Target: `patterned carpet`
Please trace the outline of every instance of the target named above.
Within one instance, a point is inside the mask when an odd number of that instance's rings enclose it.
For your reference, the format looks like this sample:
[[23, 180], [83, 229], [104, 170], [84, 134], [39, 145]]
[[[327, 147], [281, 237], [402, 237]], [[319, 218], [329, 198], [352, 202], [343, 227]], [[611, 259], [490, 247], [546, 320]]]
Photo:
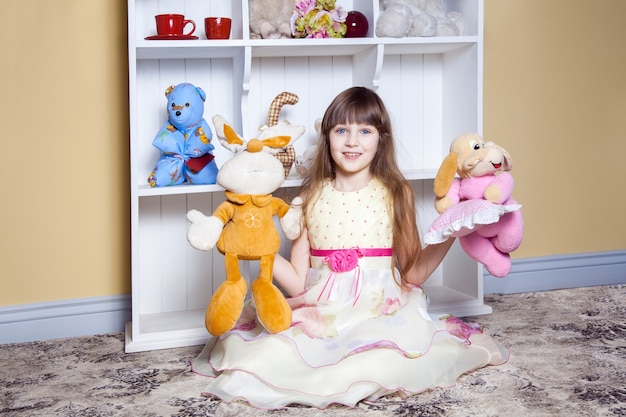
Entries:
[[0, 346], [0, 416], [131, 416], [135, 417], [152, 416], [267, 416], [278, 417], [296, 415], [306, 417], [334, 415], [347, 417], [364, 416], [626, 416], [626, 285], [618, 285], [485, 297], [494, 310], [493, 315], [468, 318], [484, 325], [485, 329], [509, 347], [512, 353], [511, 360], [504, 366], [485, 368], [461, 377], [455, 387], [427, 392], [406, 399], [390, 396], [373, 403], [363, 402], [354, 409], [338, 406], [323, 410], [295, 406], [273, 411], [258, 410], [241, 403], [226, 404], [214, 398], [205, 398], [199, 395], [206, 383], [205, 379], [190, 372], [188, 361], [200, 351], [200, 346], [129, 354], [123, 352], [123, 334], [116, 334]]

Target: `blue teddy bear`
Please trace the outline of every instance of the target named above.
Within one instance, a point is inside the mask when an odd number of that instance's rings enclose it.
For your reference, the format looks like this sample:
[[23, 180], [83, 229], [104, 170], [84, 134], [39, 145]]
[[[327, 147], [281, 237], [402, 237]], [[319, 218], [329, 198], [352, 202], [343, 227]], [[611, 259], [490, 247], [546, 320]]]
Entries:
[[185, 182], [197, 184], [215, 184], [218, 170], [212, 152], [215, 147], [211, 144], [212, 134], [211, 129], [203, 117], [205, 96], [205, 92], [200, 88], [188, 83], [183, 83], [168, 87], [165, 93], [167, 101], [168, 120], [159, 131], [153, 141], [153, 145], [161, 151], [161, 155], [148, 179], [150, 186], [165, 186], [181, 184]]

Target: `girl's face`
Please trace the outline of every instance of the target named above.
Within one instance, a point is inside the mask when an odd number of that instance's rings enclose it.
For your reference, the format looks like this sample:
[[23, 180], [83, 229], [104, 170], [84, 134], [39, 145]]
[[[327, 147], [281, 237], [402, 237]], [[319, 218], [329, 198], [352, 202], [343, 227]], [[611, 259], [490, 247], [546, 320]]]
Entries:
[[337, 176], [363, 173], [369, 176], [370, 165], [376, 154], [378, 148], [379, 138], [379, 132], [374, 126], [365, 124], [340, 124], [333, 127], [329, 134], [329, 143], [331, 156], [334, 162]]

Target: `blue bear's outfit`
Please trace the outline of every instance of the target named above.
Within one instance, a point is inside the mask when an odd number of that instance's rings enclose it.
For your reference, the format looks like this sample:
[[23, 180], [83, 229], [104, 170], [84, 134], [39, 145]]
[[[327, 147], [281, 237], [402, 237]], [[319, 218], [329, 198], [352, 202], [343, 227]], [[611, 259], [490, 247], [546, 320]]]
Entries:
[[161, 155], [148, 179], [150, 186], [162, 186], [177, 185], [186, 182], [197, 184], [215, 184], [218, 170], [212, 153], [214, 146], [210, 143], [212, 138], [212, 132], [206, 121], [202, 118], [206, 96], [202, 89], [191, 84], [185, 83], [165, 91], [168, 101], [167, 109], [170, 118], [159, 131], [153, 141], [153, 146], [160, 150]]

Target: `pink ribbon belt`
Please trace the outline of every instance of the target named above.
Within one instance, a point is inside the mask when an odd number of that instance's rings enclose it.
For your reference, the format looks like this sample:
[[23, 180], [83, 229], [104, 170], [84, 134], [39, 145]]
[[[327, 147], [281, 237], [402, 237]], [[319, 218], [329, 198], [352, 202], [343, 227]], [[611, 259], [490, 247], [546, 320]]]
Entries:
[[342, 253], [346, 253], [350, 251], [354, 251], [359, 257], [371, 257], [388, 256], [392, 256], [393, 253], [392, 248], [362, 248], [354, 247], [356, 248], [344, 249], [311, 249], [310, 252], [311, 256], [324, 257], [332, 255], [337, 252]]
[[330, 298], [335, 282], [335, 273], [340, 272], [347, 272], [356, 269], [351, 287], [351, 293], [354, 299], [353, 306], [360, 296], [362, 283], [362, 279], [360, 270], [358, 266], [358, 259], [362, 257], [392, 256], [392, 248], [368, 248], [364, 249], [358, 248], [353, 248], [349, 249], [332, 249], [328, 250], [322, 249], [310, 249], [311, 256], [324, 257], [323, 263], [328, 264], [332, 272], [330, 273], [324, 286], [318, 298], [318, 302], [328, 287], [327, 300]]

